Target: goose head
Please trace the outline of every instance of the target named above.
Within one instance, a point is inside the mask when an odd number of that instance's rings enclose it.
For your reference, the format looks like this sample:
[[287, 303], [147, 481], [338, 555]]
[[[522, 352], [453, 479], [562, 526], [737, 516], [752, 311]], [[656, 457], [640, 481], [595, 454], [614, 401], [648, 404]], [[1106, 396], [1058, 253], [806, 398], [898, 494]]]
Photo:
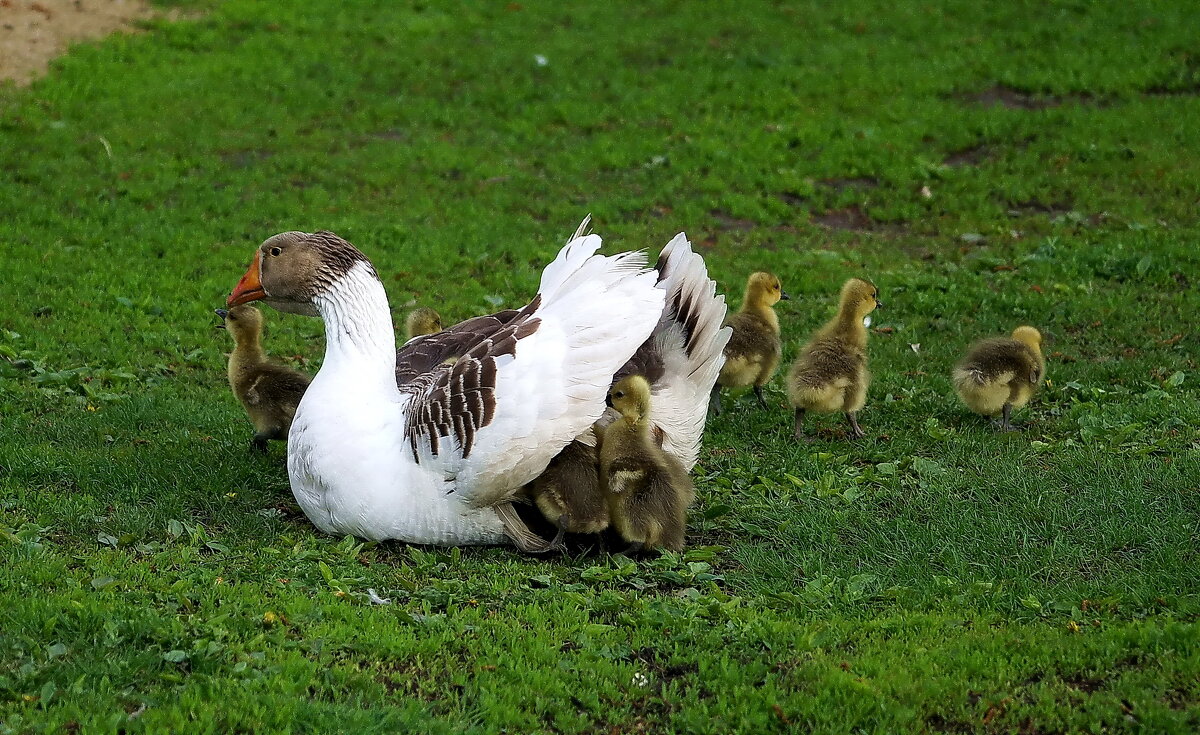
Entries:
[[370, 265], [365, 255], [347, 241], [329, 231], [310, 233], [291, 231], [275, 235], [262, 243], [248, 269], [227, 299], [227, 305], [231, 307], [261, 299], [278, 310], [312, 316], [319, 315], [314, 302], [359, 263]]

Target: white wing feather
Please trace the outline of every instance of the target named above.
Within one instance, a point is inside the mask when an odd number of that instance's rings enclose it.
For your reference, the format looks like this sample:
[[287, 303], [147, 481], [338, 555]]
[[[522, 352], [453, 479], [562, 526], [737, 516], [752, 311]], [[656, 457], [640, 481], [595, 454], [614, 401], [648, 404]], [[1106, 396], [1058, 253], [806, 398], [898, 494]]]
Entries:
[[[678, 459], [689, 472], [697, 461], [701, 439], [705, 425], [710, 392], [724, 363], [724, 348], [733, 332], [729, 327], [722, 327], [726, 314], [725, 296], [716, 294], [716, 285], [708, 276], [703, 258], [692, 250], [685, 234], [679, 233], [661, 252], [658, 265], [661, 270], [657, 286], [665, 295], [664, 308], [652, 336], [654, 353], [662, 360], [663, 372], [652, 384], [652, 421], [663, 437], [663, 448]], [[575, 439], [590, 446], [595, 446], [594, 432], [586, 431]], [[617, 411], [609, 409], [599, 423], [606, 425], [618, 417]]]
[[652, 388], [652, 414], [654, 423], [663, 433], [665, 450], [676, 457], [689, 472], [696, 462], [707, 415], [709, 395], [724, 362], [723, 350], [732, 333], [729, 328], [721, 328], [727, 312], [724, 296], [716, 294], [716, 285], [708, 276], [703, 257], [693, 251], [685, 234], [679, 233], [663, 250], [659, 260], [662, 272], [658, 286], [666, 293], [665, 308], [654, 334], [656, 347], [664, 362], [664, 375]]
[[466, 495], [461, 499], [477, 507], [499, 503], [543, 471], [549, 462], [572, 438], [588, 429], [605, 411], [605, 397], [614, 374], [652, 332], [663, 310], [664, 290], [655, 287], [656, 272], [646, 269], [645, 253], [633, 252], [612, 256], [596, 255], [602, 241], [596, 234], [574, 238], [543, 271], [539, 294], [541, 301], [533, 315], [541, 321], [535, 333], [517, 341], [515, 355], [498, 361], [495, 414], [492, 422], [478, 431], [472, 451], [465, 460], [457, 450], [440, 455], [448, 475], [456, 477], [455, 487]]

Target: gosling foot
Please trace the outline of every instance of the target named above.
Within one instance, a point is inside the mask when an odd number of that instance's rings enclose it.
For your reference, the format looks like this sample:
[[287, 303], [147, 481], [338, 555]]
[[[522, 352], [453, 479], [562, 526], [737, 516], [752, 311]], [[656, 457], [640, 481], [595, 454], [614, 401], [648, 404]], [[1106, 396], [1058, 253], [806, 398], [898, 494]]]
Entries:
[[853, 411], [846, 414], [846, 415], [851, 427], [851, 436], [857, 439], [864, 438], [866, 434], [857, 421], [856, 415]]
[[1015, 426], [1011, 422], [1011, 404], [1005, 404], [1002, 411], [1002, 418], [996, 424], [999, 431], [1009, 433], [1023, 431], [1022, 427]]

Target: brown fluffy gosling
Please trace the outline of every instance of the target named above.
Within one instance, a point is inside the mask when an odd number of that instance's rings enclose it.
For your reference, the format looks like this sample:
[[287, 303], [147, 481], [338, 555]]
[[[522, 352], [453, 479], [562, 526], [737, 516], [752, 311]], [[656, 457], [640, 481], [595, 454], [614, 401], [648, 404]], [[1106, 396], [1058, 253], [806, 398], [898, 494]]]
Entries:
[[546, 470], [526, 487], [526, 493], [534, 502], [545, 518], [558, 527], [558, 533], [546, 546], [546, 550], [563, 549], [563, 537], [567, 532], [584, 534], [599, 533], [609, 526], [609, 511], [607, 501], [600, 487], [598, 448], [573, 440], [565, 449], [552, 460]]
[[253, 306], [241, 305], [228, 310], [217, 309], [216, 314], [223, 319], [223, 326], [233, 337], [235, 345], [228, 362], [228, 380], [233, 392], [241, 403], [256, 430], [251, 442], [252, 447], [261, 452], [266, 452], [268, 440], [286, 440], [297, 407], [310, 381], [309, 377], [291, 368], [269, 362], [261, 344], [263, 318], [261, 312]]
[[751, 385], [762, 407], [768, 406], [762, 390], [775, 374], [781, 358], [782, 350], [779, 321], [773, 307], [778, 301], [790, 299], [782, 289], [780, 278], [768, 272], [755, 272], [748, 279], [743, 302], [739, 311], [728, 318], [725, 324], [732, 327], [732, 335], [724, 350], [726, 360], [711, 395], [710, 410], [715, 415], [721, 415], [720, 388], [742, 388]]
[[626, 553], [635, 553], [643, 549], [665, 548], [676, 552], [684, 547], [687, 508], [694, 500], [693, 485], [683, 465], [655, 442], [652, 434], [650, 385], [643, 377], [636, 375], [621, 380], [609, 390], [609, 401], [621, 416], [603, 430], [600, 448], [600, 475], [612, 526], [631, 545]]
[[794, 434], [797, 440], [804, 440], [803, 419], [807, 411], [829, 413], [844, 412], [851, 427], [853, 436], [858, 439], [866, 435], [857, 422], [856, 414], [864, 406], [870, 379], [867, 363], [867, 330], [864, 322], [867, 315], [880, 306], [876, 287], [867, 281], [853, 277], [843, 285], [837, 315], [819, 330], [805, 347], [790, 369], [787, 381], [789, 399], [795, 410]]
[[442, 318], [436, 310], [428, 307], [419, 307], [410, 312], [405, 319], [406, 338], [410, 340], [417, 336], [437, 333], [443, 330]]
[[1032, 326], [1019, 326], [1007, 337], [986, 339], [972, 345], [966, 356], [954, 369], [952, 379], [957, 393], [965, 405], [977, 414], [990, 417], [1001, 416], [998, 426], [1005, 431], [1019, 430], [1010, 423], [1011, 411], [1028, 403], [1045, 375], [1045, 362], [1041, 351], [1042, 335]]

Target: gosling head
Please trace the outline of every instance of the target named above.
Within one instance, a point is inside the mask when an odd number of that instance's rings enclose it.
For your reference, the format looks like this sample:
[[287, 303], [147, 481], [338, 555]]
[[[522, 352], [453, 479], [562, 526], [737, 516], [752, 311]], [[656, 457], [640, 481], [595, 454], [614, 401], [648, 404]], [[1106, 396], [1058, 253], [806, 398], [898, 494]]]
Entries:
[[443, 328], [441, 316], [436, 310], [428, 307], [420, 307], [409, 313], [405, 321], [407, 335], [409, 339], [417, 336], [441, 332]]
[[1016, 328], [1012, 333], [1012, 339], [1025, 344], [1031, 348], [1037, 354], [1041, 354], [1042, 335], [1037, 329], [1031, 326], [1024, 325]]
[[313, 316], [318, 315], [314, 301], [321, 295], [327, 292], [333, 284], [348, 273], [361, 262], [375, 275], [368, 259], [350, 243], [329, 231], [310, 233], [292, 231], [275, 235], [261, 244], [249, 268], [228, 298], [227, 305], [234, 306], [261, 299], [279, 310]]
[[639, 375], [632, 375], [621, 380], [611, 387], [608, 394], [608, 403], [620, 413], [623, 418], [633, 423], [638, 423], [648, 416], [650, 409], [651, 388], [645, 378]]
[[748, 279], [746, 289], [746, 302], [766, 306], [772, 306], [781, 300], [786, 300], [790, 298], [787, 293], [783, 291], [780, 279], [772, 273], [761, 271], [751, 274]]
[[861, 320], [877, 308], [883, 306], [878, 297], [878, 290], [875, 285], [865, 280], [857, 278], [850, 278], [844, 285], [841, 292], [840, 307], [842, 311], [851, 313], [857, 320]]
[[262, 333], [263, 321], [262, 313], [256, 308], [248, 305], [237, 305], [228, 310], [220, 309], [215, 310], [216, 315], [223, 319], [225, 329], [229, 331], [237, 344], [253, 344], [258, 342]]

